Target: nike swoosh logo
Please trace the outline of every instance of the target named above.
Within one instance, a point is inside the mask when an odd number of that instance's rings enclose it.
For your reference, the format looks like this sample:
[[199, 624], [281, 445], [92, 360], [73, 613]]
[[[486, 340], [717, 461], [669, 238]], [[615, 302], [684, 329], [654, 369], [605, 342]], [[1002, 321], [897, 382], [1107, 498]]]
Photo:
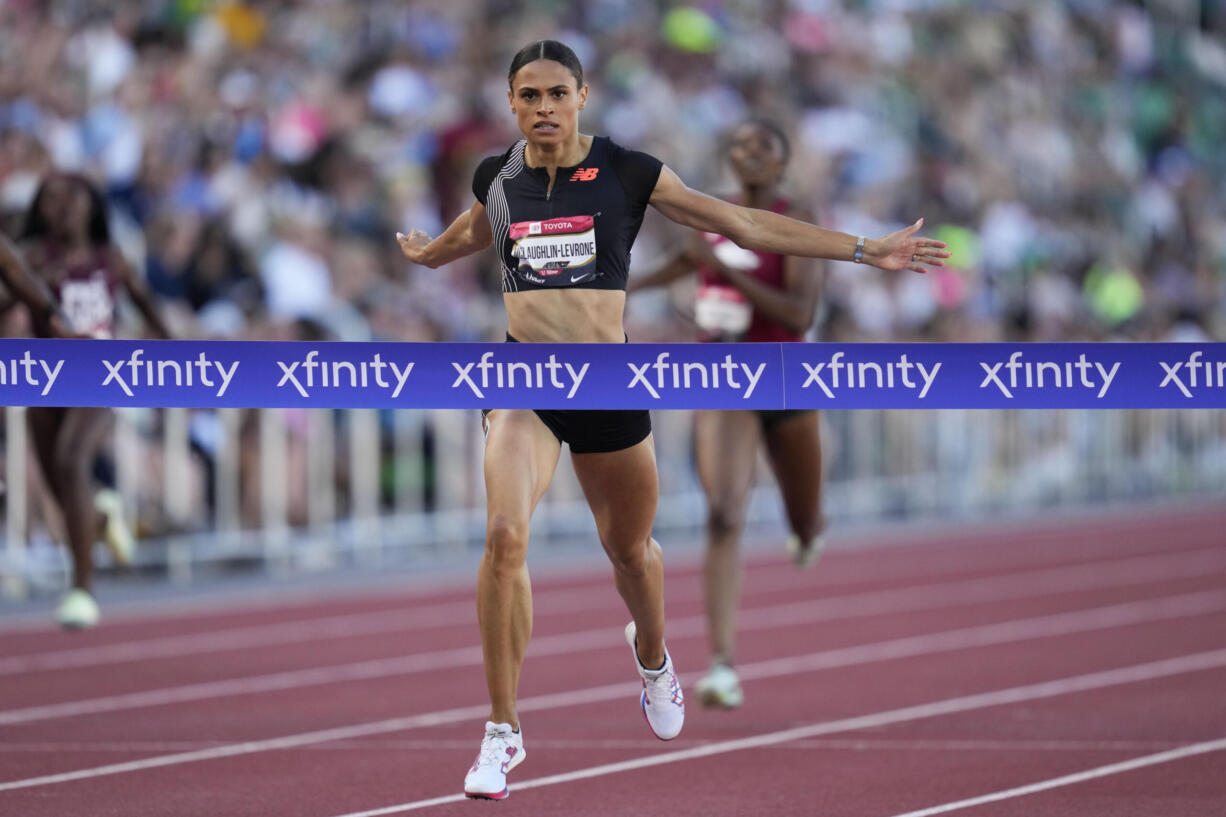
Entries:
[[570, 279], [570, 283], [575, 283], [590, 277], [590, 273], [577, 276], [572, 276]]

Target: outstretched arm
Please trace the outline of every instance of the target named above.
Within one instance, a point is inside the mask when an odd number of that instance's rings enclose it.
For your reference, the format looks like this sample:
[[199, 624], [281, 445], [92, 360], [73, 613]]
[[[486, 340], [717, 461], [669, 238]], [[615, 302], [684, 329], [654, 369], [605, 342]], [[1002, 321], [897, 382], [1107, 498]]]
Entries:
[[[829, 230], [772, 212], [739, 206], [707, 195], [687, 187], [671, 169], [663, 167], [649, 202], [664, 215], [680, 224], [723, 235], [746, 249], [788, 255], [853, 261], [857, 245], [857, 236]], [[879, 239], [866, 239], [861, 261], [891, 271], [907, 269], [925, 273], [929, 266], [943, 266], [949, 255], [943, 242], [915, 236], [922, 223], [921, 219], [910, 226]]]
[[432, 240], [423, 230], [411, 230], [407, 235], [397, 232], [396, 238], [403, 253], [411, 262], [433, 268], [437, 268], [490, 246], [494, 239], [484, 206], [477, 200], [471, 208], [463, 213], [438, 237]]
[[0, 278], [11, 294], [14, 300], [26, 304], [36, 325], [52, 328], [58, 335], [62, 329], [62, 323], [55, 320], [58, 316], [57, 305], [26, 266], [18, 249], [4, 235], [0, 233]]
[[38, 319], [47, 320], [55, 311], [54, 303], [30, 273], [22, 259], [19, 251], [6, 237], [0, 234], [0, 277], [15, 299], [25, 304]]

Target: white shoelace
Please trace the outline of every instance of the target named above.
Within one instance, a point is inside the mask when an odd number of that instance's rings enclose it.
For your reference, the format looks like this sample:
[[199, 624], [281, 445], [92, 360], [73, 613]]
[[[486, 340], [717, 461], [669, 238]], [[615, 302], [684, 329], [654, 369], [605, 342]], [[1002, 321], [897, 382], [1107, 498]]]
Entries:
[[670, 669], [666, 669], [654, 677], [644, 677], [648, 687], [648, 699], [652, 704], [672, 700], [675, 696], [675, 691], [679, 686], [675, 673]]
[[501, 766], [507, 759], [506, 748], [513, 746], [510, 734], [491, 731], [487, 731], [482, 743], [476, 764], [477, 766], [494, 765]]

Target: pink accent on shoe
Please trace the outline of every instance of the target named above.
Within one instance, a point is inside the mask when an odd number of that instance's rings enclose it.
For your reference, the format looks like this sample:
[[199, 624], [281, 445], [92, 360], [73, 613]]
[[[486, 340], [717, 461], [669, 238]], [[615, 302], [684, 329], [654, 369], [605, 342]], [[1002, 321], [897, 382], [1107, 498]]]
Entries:
[[473, 793], [465, 792], [466, 797], [470, 799], [478, 799], [499, 800], [507, 798], [509, 794], [509, 788], [497, 793]]

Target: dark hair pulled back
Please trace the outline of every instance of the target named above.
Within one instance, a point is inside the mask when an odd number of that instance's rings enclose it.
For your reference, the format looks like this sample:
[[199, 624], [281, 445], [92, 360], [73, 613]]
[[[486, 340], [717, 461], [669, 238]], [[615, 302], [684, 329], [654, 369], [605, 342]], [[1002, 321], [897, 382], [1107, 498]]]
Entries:
[[583, 68], [577, 56], [573, 50], [561, 42], [554, 40], [541, 40], [526, 46], [516, 53], [512, 60], [508, 74], [508, 80], [509, 84], [513, 82], [515, 76], [523, 66], [534, 61], [543, 59], [557, 62], [569, 70], [574, 77], [578, 88], [582, 88], [584, 83], [583, 76]]

